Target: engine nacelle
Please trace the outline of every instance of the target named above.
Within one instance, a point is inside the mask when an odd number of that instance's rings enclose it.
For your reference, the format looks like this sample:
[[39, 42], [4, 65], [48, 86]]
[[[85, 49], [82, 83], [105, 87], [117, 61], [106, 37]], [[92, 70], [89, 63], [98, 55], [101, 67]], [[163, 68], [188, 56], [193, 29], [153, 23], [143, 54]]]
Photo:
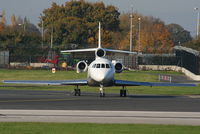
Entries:
[[117, 73], [121, 73], [123, 70], [123, 65], [121, 63], [117, 62], [115, 63], [114, 64], [115, 72]]
[[96, 57], [104, 57], [106, 55], [106, 51], [104, 49], [100, 48], [98, 49], [97, 49], [95, 53]]
[[77, 73], [84, 72], [86, 72], [88, 68], [88, 66], [86, 62], [84, 61], [79, 61], [77, 64], [76, 69], [77, 67]]

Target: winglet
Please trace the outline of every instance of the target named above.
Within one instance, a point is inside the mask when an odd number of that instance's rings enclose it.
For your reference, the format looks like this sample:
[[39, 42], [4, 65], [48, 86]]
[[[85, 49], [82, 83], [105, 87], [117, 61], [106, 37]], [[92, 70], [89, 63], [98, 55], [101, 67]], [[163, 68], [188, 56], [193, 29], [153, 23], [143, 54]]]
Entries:
[[101, 23], [99, 21], [99, 31], [98, 44], [98, 48], [101, 48]]

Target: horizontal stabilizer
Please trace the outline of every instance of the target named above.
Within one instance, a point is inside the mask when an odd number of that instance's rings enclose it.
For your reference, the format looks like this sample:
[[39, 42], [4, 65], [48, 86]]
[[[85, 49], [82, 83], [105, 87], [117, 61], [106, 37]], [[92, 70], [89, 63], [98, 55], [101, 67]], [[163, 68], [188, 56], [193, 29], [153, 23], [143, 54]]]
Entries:
[[[87, 49], [82, 49], [68, 50], [64, 50], [60, 52], [62, 53], [68, 53], [81, 52], [85, 52], [96, 51], [100, 48], [89, 48]], [[120, 53], [133, 54], [138, 54], [136, 52], [132, 52], [128, 51], [120, 50], [109, 49], [101, 48], [102, 49], [109, 52]]]

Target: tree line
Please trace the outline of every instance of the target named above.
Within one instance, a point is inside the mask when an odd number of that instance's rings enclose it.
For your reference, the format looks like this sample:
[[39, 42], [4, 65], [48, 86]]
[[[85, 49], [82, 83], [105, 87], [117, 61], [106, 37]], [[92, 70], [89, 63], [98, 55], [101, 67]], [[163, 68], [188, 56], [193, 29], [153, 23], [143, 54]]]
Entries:
[[[110, 48], [129, 50], [130, 32], [130, 17], [131, 13], [124, 13], [120, 14], [118, 8], [112, 5], [106, 5], [102, 2], [96, 2], [92, 3], [81, 0], [78, 1], [72, 0], [61, 5], [54, 3], [52, 3], [51, 7], [44, 10], [41, 14], [39, 24], [40, 30], [26, 18], [15, 17], [15, 15], [11, 16], [11, 24], [7, 25], [4, 15], [0, 16], [0, 50], [9, 50], [13, 54], [19, 55], [20, 54], [43, 54], [49, 49], [59, 50], [64, 49], [70, 49], [83, 48], [96, 47], [98, 43], [98, 22], [101, 22], [102, 26], [102, 43], [103, 47]], [[177, 24], [171, 24], [167, 25], [158, 18], [155, 18], [151, 16], [144, 16], [134, 11], [133, 16], [133, 23], [132, 27], [133, 31], [133, 51], [140, 51], [146, 53], [167, 53], [172, 51], [174, 45], [179, 45], [192, 40], [190, 33]], [[51, 48], [50, 41], [52, 44], [52, 48]], [[42, 38], [42, 33], [44, 33]]]

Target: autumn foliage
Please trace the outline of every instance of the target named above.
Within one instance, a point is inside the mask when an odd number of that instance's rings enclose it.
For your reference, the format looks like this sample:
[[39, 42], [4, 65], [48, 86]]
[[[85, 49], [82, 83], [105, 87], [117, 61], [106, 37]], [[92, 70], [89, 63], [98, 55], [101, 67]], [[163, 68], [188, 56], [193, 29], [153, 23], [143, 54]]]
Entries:
[[[148, 53], [166, 53], [171, 51], [173, 46], [173, 43], [171, 39], [170, 38], [170, 34], [167, 28], [163, 22], [158, 19], [151, 17], [145, 17], [136, 13], [132, 16], [134, 16], [133, 23], [133, 51]], [[129, 48], [130, 40], [129, 42], [130, 36], [130, 32], [128, 31], [123, 40], [120, 41], [120, 43], [119, 47], [122, 49], [127, 49]], [[125, 17], [126, 15], [127, 20], [126, 18], [127, 22], [129, 19], [127, 14], [124, 14], [123, 17]], [[139, 27], [139, 22], [140, 24], [140, 30]], [[122, 19], [125, 21], [125, 18]], [[138, 19], [139, 17], [140, 19], [140, 20]]]
[[118, 11], [116, 7], [109, 5], [110, 6], [106, 6], [101, 2], [91, 3], [82, 0], [78, 1], [69, 1], [62, 5], [58, 5], [55, 3], [52, 4], [51, 8], [45, 9], [43, 12], [43, 16], [41, 16], [41, 21], [39, 25], [41, 26], [43, 20], [47, 38], [47, 40], [52, 33], [52, 29], [53, 30], [54, 42], [55, 45], [64, 47], [65, 48], [70, 48], [70, 44], [78, 44], [78, 48], [92, 46], [93, 44], [97, 44], [98, 38], [98, 22], [101, 22], [103, 29], [103, 34], [102, 40], [105, 47], [111, 46], [112, 42], [112, 38], [111, 36], [112, 32], [118, 31], [119, 29], [119, 17], [120, 13]]
[[[40, 33], [36, 26], [30, 23], [26, 18], [22, 19], [18, 18], [13, 15], [10, 18], [10, 25], [6, 25], [5, 21], [6, 20], [2, 18], [0, 22], [0, 44], [2, 48], [7, 49], [12, 48], [11, 51], [21, 46], [28, 47], [34, 47], [34, 45], [38, 47], [50, 47], [51, 38], [53, 37], [53, 49], [59, 51], [65, 49], [88, 48], [93, 47], [97, 47], [98, 41], [98, 23], [101, 22], [102, 28], [102, 46], [106, 48], [110, 48], [128, 50], [130, 49], [130, 13], [124, 13], [120, 15], [118, 8], [112, 5], [106, 5], [102, 2], [95, 2], [93, 3], [82, 0], [71, 0], [61, 5], [55, 4], [57, 3], [52, 3], [51, 7], [43, 10], [43, 12], [40, 17], [39, 27], [41, 28]], [[136, 12], [133, 15], [133, 23], [132, 27], [133, 31], [132, 36], [133, 51], [141, 52], [146, 53], [166, 53], [171, 52], [174, 45], [181, 41], [188, 42], [186, 41], [191, 40], [188, 32], [182, 28], [177, 25], [165, 25], [160, 19], [149, 16], [144, 16]], [[43, 27], [44, 37], [41, 36], [42, 26]], [[173, 32], [173, 31], [178, 28], [178, 35], [177, 32]], [[188, 35], [184, 36], [186, 32]], [[187, 37], [188, 40], [184, 39]]]

